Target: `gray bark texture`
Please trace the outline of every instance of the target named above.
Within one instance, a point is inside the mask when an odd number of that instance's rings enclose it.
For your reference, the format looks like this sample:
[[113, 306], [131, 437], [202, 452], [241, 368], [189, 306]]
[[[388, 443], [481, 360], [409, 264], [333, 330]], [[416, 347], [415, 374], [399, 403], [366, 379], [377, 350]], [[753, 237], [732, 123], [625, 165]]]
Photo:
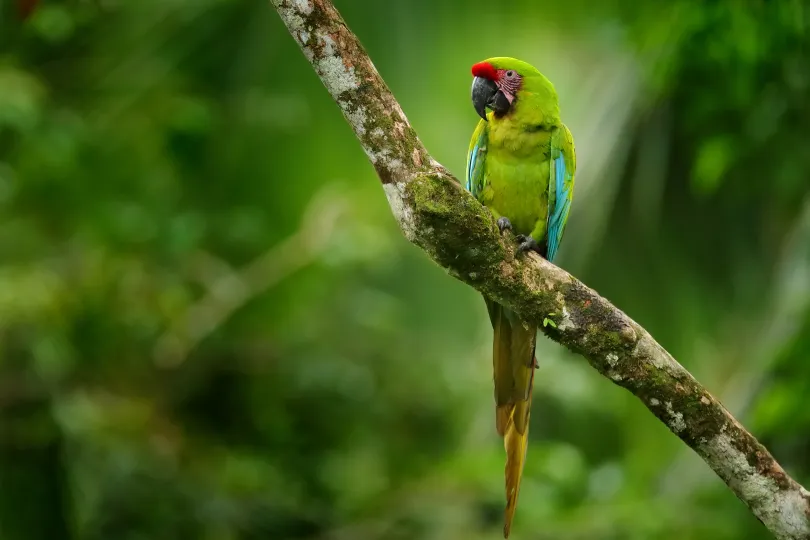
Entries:
[[430, 156], [361, 45], [329, 0], [270, 0], [275, 9], [343, 113], [376, 170], [392, 212], [405, 236], [452, 276], [518, 312], [521, 316], [538, 324], [548, 337], [582, 356], [602, 375], [633, 393], [663, 423], [702, 458], [777, 539], [810, 539], [810, 494], [784, 471], [767, 449], [734, 418], [725, 407], [639, 325], [605, 299], [560, 268], [533, 254], [517, 255], [512, 235], [501, 236], [490, 213], [443, 167]]

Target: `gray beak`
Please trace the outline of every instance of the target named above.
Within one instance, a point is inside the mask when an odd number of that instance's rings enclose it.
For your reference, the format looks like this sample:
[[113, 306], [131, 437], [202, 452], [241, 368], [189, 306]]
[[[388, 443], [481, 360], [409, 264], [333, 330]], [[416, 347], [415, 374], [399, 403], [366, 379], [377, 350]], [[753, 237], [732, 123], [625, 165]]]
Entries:
[[471, 92], [471, 97], [474, 108], [478, 115], [487, 122], [486, 111], [486, 107], [493, 102], [498, 89], [495, 83], [491, 80], [480, 77], [475, 77], [473, 81]]

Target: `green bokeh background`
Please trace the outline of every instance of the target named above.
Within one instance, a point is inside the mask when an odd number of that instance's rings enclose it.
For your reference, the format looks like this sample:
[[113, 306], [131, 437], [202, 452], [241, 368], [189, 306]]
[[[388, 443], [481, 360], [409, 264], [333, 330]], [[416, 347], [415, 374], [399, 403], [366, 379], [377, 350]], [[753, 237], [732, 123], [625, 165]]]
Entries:
[[[452, 279], [400, 235], [373, 170], [344, 120], [271, 7], [263, 0], [41, 0], [32, 17], [22, 23], [11, 0], [0, 0], [0, 540], [207, 540], [500, 539], [504, 450], [494, 428], [489, 323], [477, 292]], [[810, 79], [808, 2], [585, 1], [335, 0], [432, 154], [457, 175], [462, 174], [469, 137], [477, 119], [469, 101], [470, 65], [488, 56], [513, 55], [533, 63], [557, 85], [563, 116], [576, 138], [579, 165], [572, 217], [557, 262], [639, 321], [763, 441], [792, 475], [810, 485]], [[513, 535], [514, 539], [766, 539], [766, 531], [725, 486], [631, 395], [602, 378], [580, 358], [541, 338], [529, 453]]]

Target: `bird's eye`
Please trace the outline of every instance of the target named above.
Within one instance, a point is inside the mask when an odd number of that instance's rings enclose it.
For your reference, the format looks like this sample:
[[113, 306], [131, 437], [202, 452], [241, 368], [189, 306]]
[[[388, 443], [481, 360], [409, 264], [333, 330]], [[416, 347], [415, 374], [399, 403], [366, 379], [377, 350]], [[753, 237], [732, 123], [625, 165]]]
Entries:
[[514, 77], [515, 73], [513, 72], [515, 71], [509, 70], [506, 72], [506, 76], [509, 78], [510, 78]]

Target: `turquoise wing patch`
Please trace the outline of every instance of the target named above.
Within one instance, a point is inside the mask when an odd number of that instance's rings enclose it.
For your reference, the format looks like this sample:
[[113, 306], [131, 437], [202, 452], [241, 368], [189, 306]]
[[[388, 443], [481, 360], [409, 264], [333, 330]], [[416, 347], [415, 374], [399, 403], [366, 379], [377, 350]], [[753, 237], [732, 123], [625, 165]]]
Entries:
[[548, 261], [553, 261], [561, 242], [570, 209], [572, 197], [571, 189], [573, 188], [573, 171], [569, 171], [566, 163], [564, 151], [553, 146], [552, 151], [553, 158], [552, 162], [549, 195], [549, 207], [547, 227], [547, 253], [546, 257]]
[[468, 156], [468, 160], [466, 178], [466, 188], [468, 191], [472, 191], [472, 178], [473, 170], [475, 166], [479, 150], [479, 146], [480, 145], [476, 144], [471, 151]]
[[487, 147], [487, 132], [485, 123], [481, 121], [473, 134], [470, 148], [467, 156], [466, 177], [466, 189], [472, 193], [477, 198], [483, 189], [484, 183], [484, 162], [486, 157]]

